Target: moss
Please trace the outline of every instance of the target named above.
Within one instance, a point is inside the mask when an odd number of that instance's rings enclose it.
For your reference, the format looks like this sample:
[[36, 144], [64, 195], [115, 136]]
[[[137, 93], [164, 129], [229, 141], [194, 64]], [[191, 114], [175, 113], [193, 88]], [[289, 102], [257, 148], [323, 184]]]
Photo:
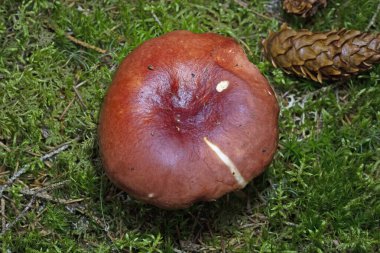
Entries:
[[[32, 198], [21, 193], [25, 186], [38, 188], [57, 182], [68, 182], [61, 187], [46, 192], [54, 198], [75, 201], [67, 204], [37, 198], [22, 218], [0, 239], [2, 250], [14, 252], [122, 252], [173, 252], [177, 249], [210, 252], [255, 252], [282, 251], [333, 252], [337, 251], [374, 252], [379, 250], [380, 188], [379, 174], [380, 120], [380, 70], [379, 66], [344, 83], [332, 83], [323, 88], [318, 84], [286, 75], [263, 60], [260, 43], [270, 30], [276, 30], [282, 17], [294, 27], [306, 27], [313, 30], [325, 30], [343, 27], [364, 30], [375, 12], [378, 1], [329, 1], [328, 7], [308, 21], [278, 13], [277, 17], [269, 12], [267, 7], [270, 1], [252, 0], [245, 9], [235, 1], [39, 1], [20, 1], [4, 0], [0, 8], [0, 142], [0, 184], [4, 183], [13, 172], [28, 164], [32, 166], [5, 193], [6, 222], [12, 222]], [[268, 78], [276, 90], [281, 107], [279, 151], [269, 169], [238, 194], [231, 194], [215, 202], [197, 204], [186, 210], [171, 212], [160, 210], [137, 202], [115, 188], [102, 171], [96, 144], [96, 131], [99, 108], [114, 71], [122, 58], [145, 40], [176, 29], [184, 29], [196, 32], [214, 32], [233, 37], [242, 44], [250, 58]], [[93, 50], [79, 46], [66, 38], [65, 33], [70, 33], [76, 38], [108, 51], [110, 56], [104, 56]], [[38, 158], [65, 142], [70, 142], [69, 148], [43, 163]], [[81, 83], [78, 89], [81, 100], [76, 95], [73, 87]], [[379, 31], [378, 20], [370, 31]]]

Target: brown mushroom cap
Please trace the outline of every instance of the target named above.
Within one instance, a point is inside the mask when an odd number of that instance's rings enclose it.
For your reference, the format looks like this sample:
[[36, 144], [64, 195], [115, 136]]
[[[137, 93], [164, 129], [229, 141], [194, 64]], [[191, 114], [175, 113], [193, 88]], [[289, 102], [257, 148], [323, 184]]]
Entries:
[[154, 39], [148, 40], [127, 56], [120, 66], [107, 93], [101, 112], [99, 127], [99, 138], [100, 152], [105, 170], [111, 181], [136, 198], [148, 203], [167, 209], [184, 208], [199, 200], [214, 200], [229, 192], [243, 188], [252, 179], [261, 173], [271, 161], [276, 150], [278, 137], [278, 118], [279, 108], [273, 91], [267, 81], [247, 58], [242, 49], [233, 39], [210, 33], [196, 34], [186, 31], [175, 31]]

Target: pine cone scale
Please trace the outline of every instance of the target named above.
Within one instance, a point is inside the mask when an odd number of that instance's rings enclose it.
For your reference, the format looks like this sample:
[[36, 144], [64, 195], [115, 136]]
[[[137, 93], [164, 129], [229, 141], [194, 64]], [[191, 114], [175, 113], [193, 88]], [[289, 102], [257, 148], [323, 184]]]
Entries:
[[362, 62], [364, 62], [370, 58], [370, 56], [360, 55], [362, 54], [357, 54], [357, 56], [355, 57], [350, 57], [350, 63], [354, 65], [357, 65], [358, 66], [362, 64]]
[[316, 51], [314, 51], [312, 47], [303, 47], [298, 50], [299, 54], [299, 55], [302, 60], [301, 62], [295, 62], [296, 65], [300, 65], [304, 64], [305, 61], [309, 60], [314, 59], [316, 54], [317, 54]]
[[337, 47], [341, 47], [348, 41], [358, 36], [359, 35], [361, 35], [361, 32], [359, 31], [352, 31], [354, 30], [348, 31], [344, 29], [344, 30], [339, 31], [338, 34], [342, 33], [341, 34], [340, 39], [338, 40], [336, 45]]
[[[300, 49], [300, 48], [313, 45], [315, 43], [320, 40], [325, 40], [326, 38], [326, 36], [322, 34], [317, 36], [312, 36], [312, 34], [308, 34], [308, 36], [302, 37], [296, 37], [298, 38], [293, 41], [293, 44], [296, 49]], [[304, 38], [305, 39], [300, 39], [300, 38]]]
[[294, 58], [295, 52], [296, 51], [293, 50], [289, 51], [287, 55], [283, 55], [279, 55], [276, 60], [276, 64], [274, 65], [279, 66], [284, 66], [284, 68], [289, 68], [294, 65], [294, 62], [290, 62], [287, 57], [288, 57], [289, 54], [289, 56], [293, 56]]
[[[323, 66], [330, 66], [334, 65], [334, 61], [330, 59], [329, 58], [326, 53], [322, 53], [317, 56], [316, 61], [324, 63], [323, 64]], [[315, 61], [308, 61], [306, 65], [306, 67], [310, 69], [314, 72], [318, 72], [319, 68], [320, 67], [313, 62]]]
[[378, 38], [374, 37], [371, 37], [371, 42], [369, 42], [368, 48], [374, 51], [375, 51], [379, 52], [380, 50], [380, 36], [379, 34]]

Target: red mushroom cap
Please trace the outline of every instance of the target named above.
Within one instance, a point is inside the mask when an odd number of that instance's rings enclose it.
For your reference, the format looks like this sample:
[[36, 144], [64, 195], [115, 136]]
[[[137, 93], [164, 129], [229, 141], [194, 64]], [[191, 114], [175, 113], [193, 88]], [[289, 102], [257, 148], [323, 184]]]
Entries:
[[267, 81], [247, 58], [242, 49], [233, 39], [210, 33], [196, 34], [186, 31], [175, 31], [154, 39], [148, 40], [127, 56], [120, 66], [107, 93], [101, 112], [99, 127], [99, 138], [100, 152], [105, 170], [111, 181], [136, 198], [148, 203], [167, 209], [184, 208], [199, 200], [214, 200], [229, 192], [243, 188], [252, 179], [261, 173], [271, 161], [276, 150], [278, 137], [278, 118], [279, 108], [273, 91]]

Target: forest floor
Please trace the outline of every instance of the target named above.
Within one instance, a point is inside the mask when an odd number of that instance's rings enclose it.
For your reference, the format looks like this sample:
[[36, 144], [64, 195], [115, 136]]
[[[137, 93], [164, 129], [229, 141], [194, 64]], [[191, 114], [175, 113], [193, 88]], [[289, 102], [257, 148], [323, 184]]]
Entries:
[[[24, 1], [2, 0], [0, 6], [0, 159], [0, 247], [3, 252], [278, 252], [380, 252], [380, 66], [345, 81], [320, 84], [285, 74], [265, 60], [262, 53], [261, 40], [285, 22], [295, 28], [306, 28], [316, 31], [343, 28], [374, 32], [380, 31], [380, 15], [375, 17], [379, 0], [348, 1], [344, 0], [328, 1], [328, 6], [308, 20], [284, 14], [278, 1], [269, 0], [233, 1], [130, 1], [106, 0]], [[103, 172], [97, 149], [97, 128], [99, 109], [107, 88], [120, 61], [137, 46], [146, 40], [179, 29], [201, 32], [213, 32], [235, 38], [243, 47], [251, 61], [256, 64], [274, 87], [281, 107], [279, 148], [274, 160], [265, 173], [254, 180], [242, 191], [230, 194], [215, 202], [196, 204], [186, 210], [166, 211], [140, 203], [114, 187]]]

